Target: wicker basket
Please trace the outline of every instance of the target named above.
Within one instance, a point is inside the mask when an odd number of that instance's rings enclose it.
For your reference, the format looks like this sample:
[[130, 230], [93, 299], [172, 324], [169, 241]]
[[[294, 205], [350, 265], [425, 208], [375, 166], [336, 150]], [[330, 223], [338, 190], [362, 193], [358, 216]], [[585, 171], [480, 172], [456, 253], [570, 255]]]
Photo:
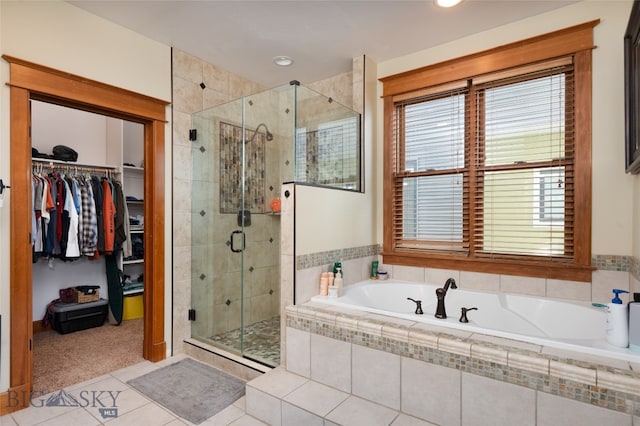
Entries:
[[74, 288], [75, 295], [75, 299], [77, 303], [84, 303], [91, 302], [99, 300], [99, 289], [96, 289], [95, 293], [86, 295], [82, 292], [75, 289]]

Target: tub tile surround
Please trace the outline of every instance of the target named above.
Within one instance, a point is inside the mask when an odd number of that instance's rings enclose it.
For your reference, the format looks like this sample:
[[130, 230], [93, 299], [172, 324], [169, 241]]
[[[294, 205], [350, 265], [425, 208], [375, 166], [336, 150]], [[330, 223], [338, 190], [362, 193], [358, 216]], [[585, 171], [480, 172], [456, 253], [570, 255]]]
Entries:
[[[319, 293], [319, 279], [321, 272], [330, 271], [334, 262], [341, 261], [343, 265], [345, 287], [369, 278], [372, 260], [379, 260], [379, 270], [386, 270], [392, 278], [415, 282], [444, 283], [449, 278], [454, 278], [457, 284], [468, 290], [498, 292], [581, 301], [590, 301], [607, 304], [612, 298], [612, 289], [617, 288], [633, 292], [640, 292], [640, 261], [630, 256], [594, 255], [592, 261], [593, 266], [597, 268], [592, 275], [592, 282], [585, 282], [504, 275], [474, 272], [384, 264], [380, 255], [380, 245], [366, 246], [335, 250], [296, 256], [296, 304], [305, 303]], [[620, 295], [625, 303], [629, 300], [629, 295]]]
[[286, 308], [288, 346], [299, 348], [286, 353], [287, 369], [290, 363], [296, 374], [336, 389], [335, 379], [328, 372], [342, 372], [339, 390], [404, 414], [438, 424], [537, 424], [559, 424], [552, 415], [559, 407], [572, 407], [569, 415], [572, 424], [629, 424], [640, 415], [640, 374], [635, 363], [595, 358], [586, 362], [580, 353], [565, 351], [560, 355], [546, 353], [540, 346], [474, 333], [452, 333], [443, 327], [415, 324], [407, 326], [407, 333], [394, 333], [383, 336], [382, 330], [401, 328], [397, 321], [384, 322], [380, 315], [346, 312], [312, 302]]

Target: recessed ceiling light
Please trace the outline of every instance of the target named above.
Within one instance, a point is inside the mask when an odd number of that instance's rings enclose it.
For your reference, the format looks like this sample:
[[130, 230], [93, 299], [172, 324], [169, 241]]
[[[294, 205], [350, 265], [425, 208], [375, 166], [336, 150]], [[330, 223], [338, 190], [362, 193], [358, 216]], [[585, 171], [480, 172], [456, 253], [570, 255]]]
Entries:
[[292, 58], [291, 58], [287, 56], [277, 56], [273, 58], [273, 63], [279, 66], [286, 67], [286, 66], [290, 66], [293, 62]]
[[447, 8], [452, 7], [460, 3], [463, 0], [434, 0], [435, 5], [440, 7]]

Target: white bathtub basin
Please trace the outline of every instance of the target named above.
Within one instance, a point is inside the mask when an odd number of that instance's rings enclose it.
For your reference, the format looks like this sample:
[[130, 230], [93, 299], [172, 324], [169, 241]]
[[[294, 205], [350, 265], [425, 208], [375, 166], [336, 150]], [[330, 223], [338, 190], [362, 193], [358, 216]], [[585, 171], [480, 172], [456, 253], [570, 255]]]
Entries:
[[[445, 300], [447, 319], [439, 319], [434, 316], [437, 304], [435, 289], [442, 286], [396, 280], [380, 281], [368, 280], [352, 285], [346, 286], [342, 297], [314, 296], [311, 301], [411, 320], [419, 322], [523, 341], [545, 346], [574, 350], [621, 359], [639, 361], [640, 354], [609, 345], [606, 340], [606, 310], [592, 306], [590, 302], [576, 302], [519, 295], [492, 293], [449, 288]], [[479, 309], [467, 313], [468, 323], [459, 322], [462, 307]], [[415, 314], [415, 304], [407, 297], [422, 301], [423, 316]]]

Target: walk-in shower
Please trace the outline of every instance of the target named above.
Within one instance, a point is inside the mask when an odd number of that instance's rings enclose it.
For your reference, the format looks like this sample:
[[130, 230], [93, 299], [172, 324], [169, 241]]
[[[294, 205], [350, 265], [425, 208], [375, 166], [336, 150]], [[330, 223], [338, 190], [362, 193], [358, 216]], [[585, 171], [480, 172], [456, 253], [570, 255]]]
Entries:
[[270, 366], [278, 365], [280, 361], [280, 213], [271, 211], [271, 201], [278, 197], [283, 182], [301, 182], [360, 190], [360, 116], [348, 108], [303, 86], [292, 84], [245, 97], [193, 114], [192, 125], [196, 136], [192, 148], [193, 173], [192, 177], [191, 318], [191, 337], [199, 341]]

